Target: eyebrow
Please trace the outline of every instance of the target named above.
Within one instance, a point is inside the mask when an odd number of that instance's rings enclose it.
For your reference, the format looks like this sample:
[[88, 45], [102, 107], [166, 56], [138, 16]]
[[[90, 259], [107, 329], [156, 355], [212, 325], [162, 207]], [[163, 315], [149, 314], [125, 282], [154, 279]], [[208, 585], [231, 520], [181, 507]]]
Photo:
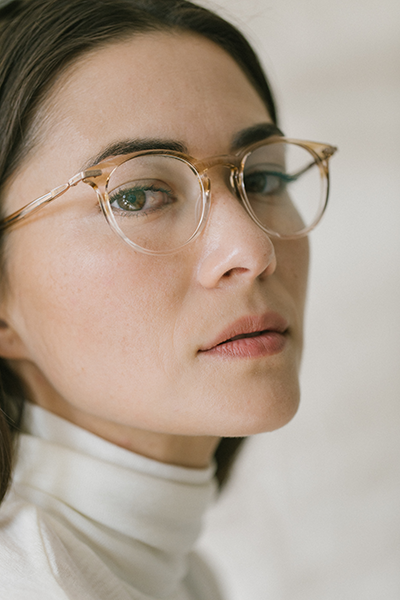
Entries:
[[102, 161], [113, 156], [119, 156], [147, 150], [169, 150], [188, 154], [188, 148], [181, 142], [173, 140], [144, 138], [145, 139], [136, 139], [116, 142], [107, 146], [98, 154], [87, 161], [86, 165], [82, 170], [93, 167]]
[[235, 152], [247, 146], [275, 135], [280, 136], [284, 135], [282, 131], [273, 123], [261, 123], [245, 129], [236, 134], [233, 139], [231, 149]]
[[[187, 146], [183, 142], [176, 140], [153, 138], [138, 138], [138, 139], [119, 141], [108, 145], [99, 153], [88, 160], [81, 170], [83, 171], [96, 165], [104, 160], [113, 156], [118, 156], [149, 150], [168, 150], [182, 153], [189, 154]], [[246, 146], [268, 138], [274, 135], [283, 136], [282, 132], [274, 123], [261, 123], [238, 132], [233, 138], [231, 146], [231, 150], [235, 152]]]

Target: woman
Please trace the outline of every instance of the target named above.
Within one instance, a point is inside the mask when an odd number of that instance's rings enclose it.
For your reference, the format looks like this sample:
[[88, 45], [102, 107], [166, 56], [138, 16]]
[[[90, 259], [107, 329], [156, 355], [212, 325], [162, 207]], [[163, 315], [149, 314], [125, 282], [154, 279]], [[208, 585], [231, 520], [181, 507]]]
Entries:
[[[173, 0], [30, 0], [10, 2], [0, 14], [0, 78], [2, 281], [0, 319], [3, 395], [2, 449], [3, 495], [8, 491], [0, 511], [0, 583], [6, 598], [118, 598], [219, 598], [210, 575], [191, 552], [205, 508], [214, 492], [213, 471], [222, 483], [241, 437], [282, 427], [296, 412], [299, 399], [298, 381], [308, 263], [308, 233], [323, 215], [328, 193], [328, 160], [335, 149], [328, 145], [286, 140], [278, 128], [271, 93], [256, 57], [240, 33], [217, 16], [190, 3]], [[12, 439], [17, 442], [11, 462]]]

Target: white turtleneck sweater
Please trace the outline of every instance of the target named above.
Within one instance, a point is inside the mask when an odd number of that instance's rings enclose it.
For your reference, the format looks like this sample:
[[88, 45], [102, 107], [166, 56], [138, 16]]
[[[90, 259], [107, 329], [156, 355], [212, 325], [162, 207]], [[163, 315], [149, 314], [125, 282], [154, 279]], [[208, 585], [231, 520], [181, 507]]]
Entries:
[[204, 470], [190, 469], [159, 463], [116, 446], [36, 406], [26, 404], [24, 432], [20, 437], [18, 456], [11, 489], [0, 510], [0, 599], [7, 600], [220, 600], [221, 596], [210, 572], [204, 563], [191, 551], [200, 531], [202, 517], [215, 492], [212, 468]]

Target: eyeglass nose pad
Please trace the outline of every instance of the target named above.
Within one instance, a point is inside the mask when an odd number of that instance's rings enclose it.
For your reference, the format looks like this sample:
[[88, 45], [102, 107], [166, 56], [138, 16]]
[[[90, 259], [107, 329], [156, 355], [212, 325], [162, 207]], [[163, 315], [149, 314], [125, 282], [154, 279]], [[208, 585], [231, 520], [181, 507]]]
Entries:
[[243, 169], [236, 166], [232, 166], [230, 176], [230, 183], [238, 199], [250, 217], [257, 225], [262, 227], [254, 213], [245, 192], [244, 185], [244, 174]]
[[210, 203], [210, 195], [211, 185], [209, 177], [204, 172], [199, 175], [202, 187], [201, 202], [200, 198], [196, 205], [196, 219], [199, 224], [201, 230], [204, 226], [206, 221], [209, 213]]
[[[243, 197], [240, 190], [241, 186], [240, 181], [240, 175], [238, 167], [229, 162], [229, 163], [219, 161], [207, 167], [207, 169], [203, 171], [202, 176], [203, 176], [207, 173], [206, 177], [208, 184], [208, 189], [210, 194], [210, 189], [211, 185], [209, 176], [208, 175], [211, 169], [217, 169], [221, 172], [222, 179], [225, 183], [226, 187], [230, 188], [230, 191], [240, 199]], [[229, 169], [229, 175], [225, 172]]]
[[230, 170], [230, 184], [232, 189], [235, 193], [238, 198], [239, 199], [243, 201], [242, 184], [242, 178], [239, 169], [236, 167], [231, 167]]

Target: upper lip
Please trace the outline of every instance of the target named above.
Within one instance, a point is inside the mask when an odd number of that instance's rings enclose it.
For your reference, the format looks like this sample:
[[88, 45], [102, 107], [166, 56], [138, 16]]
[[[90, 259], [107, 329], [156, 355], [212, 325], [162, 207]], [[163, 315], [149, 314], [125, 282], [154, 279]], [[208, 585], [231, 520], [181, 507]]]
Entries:
[[288, 328], [288, 323], [286, 319], [277, 312], [268, 312], [259, 316], [246, 316], [239, 319], [231, 324], [219, 333], [210, 343], [207, 343], [198, 350], [203, 352], [211, 349], [225, 342], [230, 341], [234, 338], [245, 337], [248, 335], [270, 331], [284, 334]]

